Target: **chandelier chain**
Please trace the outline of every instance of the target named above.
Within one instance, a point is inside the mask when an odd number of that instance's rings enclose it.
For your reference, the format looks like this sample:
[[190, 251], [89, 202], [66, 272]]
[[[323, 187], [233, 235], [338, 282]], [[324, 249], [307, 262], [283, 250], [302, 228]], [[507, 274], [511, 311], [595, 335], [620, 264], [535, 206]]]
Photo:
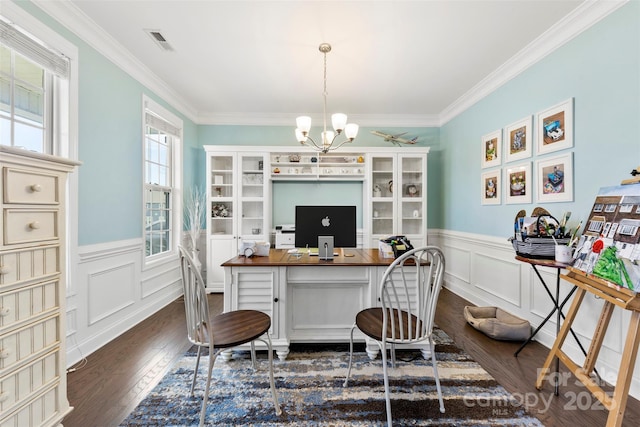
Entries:
[[[323, 91], [323, 100], [324, 98], [323, 107], [323, 128], [324, 134], [322, 135], [326, 135], [326, 130], [327, 98], [328, 94], [327, 89], [327, 51], [323, 51], [324, 59], [324, 76], [323, 80], [324, 84]], [[323, 137], [323, 144], [324, 142], [324, 136]]]

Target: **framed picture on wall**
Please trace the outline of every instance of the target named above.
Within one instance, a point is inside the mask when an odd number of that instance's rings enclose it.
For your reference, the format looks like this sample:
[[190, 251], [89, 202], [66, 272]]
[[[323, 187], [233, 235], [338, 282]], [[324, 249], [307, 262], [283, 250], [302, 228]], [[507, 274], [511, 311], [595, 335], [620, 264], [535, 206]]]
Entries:
[[509, 162], [523, 159], [531, 157], [532, 153], [532, 118], [530, 116], [506, 126], [505, 131], [505, 162]]
[[532, 185], [531, 162], [527, 162], [525, 163], [511, 165], [504, 168], [504, 177], [505, 199], [505, 204], [531, 203], [532, 199], [531, 193]]
[[536, 161], [536, 174], [537, 202], [558, 202], [573, 201], [573, 183], [572, 152], [563, 155], [551, 158], [547, 158]]
[[501, 129], [483, 136], [481, 143], [482, 151], [481, 168], [487, 168], [501, 165], [502, 147], [502, 131]]
[[501, 204], [501, 194], [502, 190], [501, 173], [500, 169], [489, 171], [481, 174], [481, 205], [496, 205]]
[[563, 102], [537, 114], [537, 154], [544, 154], [573, 147], [573, 97]]

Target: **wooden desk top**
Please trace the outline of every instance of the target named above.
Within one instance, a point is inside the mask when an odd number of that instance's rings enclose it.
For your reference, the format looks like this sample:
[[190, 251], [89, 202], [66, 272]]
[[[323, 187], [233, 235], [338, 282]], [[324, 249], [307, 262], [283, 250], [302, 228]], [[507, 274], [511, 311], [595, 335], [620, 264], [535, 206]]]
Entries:
[[271, 249], [268, 257], [264, 256], [245, 257], [239, 255], [223, 263], [223, 267], [242, 267], [253, 266], [257, 267], [288, 266], [316, 266], [320, 265], [339, 266], [388, 266], [395, 260], [392, 258], [380, 258], [378, 249], [362, 249], [348, 248], [334, 250], [340, 255], [334, 256], [333, 260], [323, 260], [318, 256], [311, 256], [302, 248], [298, 254], [290, 253], [285, 249]]

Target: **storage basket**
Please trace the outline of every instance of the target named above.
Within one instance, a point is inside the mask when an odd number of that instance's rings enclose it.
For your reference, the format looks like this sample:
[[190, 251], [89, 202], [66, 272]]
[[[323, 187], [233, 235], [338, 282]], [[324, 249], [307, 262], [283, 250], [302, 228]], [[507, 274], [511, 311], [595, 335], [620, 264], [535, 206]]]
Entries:
[[549, 235], [540, 234], [545, 228], [542, 223], [551, 224], [556, 228], [559, 224], [557, 219], [551, 215], [543, 208], [538, 208], [534, 209], [533, 216], [537, 217], [534, 234], [524, 237], [522, 231], [518, 225], [518, 220], [526, 215], [524, 211], [520, 211], [516, 216], [516, 224], [514, 236], [510, 239], [516, 254], [527, 258], [544, 259], [555, 259], [555, 245], [567, 245], [571, 239], [567, 237], [559, 237], [554, 239]]
[[527, 258], [546, 259], [555, 259], [555, 251], [556, 241], [558, 245], [567, 245], [570, 239], [566, 238], [555, 239], [555, 241], [550, 237], [526, 237], [523, 242], [516, 239], [512, 239], [512, 244], [518, 256], [519, 255]]

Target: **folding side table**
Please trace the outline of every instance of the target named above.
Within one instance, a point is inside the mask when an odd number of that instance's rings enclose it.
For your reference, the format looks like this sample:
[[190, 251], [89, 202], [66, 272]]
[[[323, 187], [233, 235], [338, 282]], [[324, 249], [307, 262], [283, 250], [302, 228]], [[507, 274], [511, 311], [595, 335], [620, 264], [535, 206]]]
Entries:
[[[561, 270], [568, 268], [568, 264], [558, 262], [554, 260], [527, 258], [517, 255], [516, 260], [530, 264], [553, 303], [554, 307], [530, 336], [518, 349], [513, 355], [517, 357], [519, 353], [526, 345], [532, 341], [535, 336], [550, 319], [556, 313], [556, 338], [560, 331], [562, 320], [566, 318], [563, 312], [563, 308], [577, 289], [575, 285], [560, 303], [560, 290]], [[551, 291], [537, 268], [538, 266], [552, 268], [556, 269], [556, 283], [555, 296]], [[588, 354], [580, 342], [575, 332], [571, 329], [568, 329], [574, 338], [584, 355]], [[558, 376], [556, 375], [555, 390], [555, 394], [559, 395], [559, 389]], [[559, 361], [556, 359], [556, 373], [559, 371]]]

